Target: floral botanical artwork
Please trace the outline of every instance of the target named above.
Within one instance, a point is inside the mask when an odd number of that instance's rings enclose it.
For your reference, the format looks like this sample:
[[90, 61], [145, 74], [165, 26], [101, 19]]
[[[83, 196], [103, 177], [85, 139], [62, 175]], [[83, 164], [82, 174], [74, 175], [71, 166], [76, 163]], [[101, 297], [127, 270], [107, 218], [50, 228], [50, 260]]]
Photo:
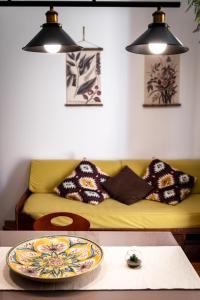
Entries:
[[180, 55], [149, 55], [145, 57], [145, 98], [143, 106], [147, 107], [160, 106], [180, 106], [179, 99], [180, 63]]
[[96, 244], [91, 241], [82, 238], [69, 236], [49, 236], [27, 241], [20, 244], [9, 252], [7, 258], [7, 262], [10, 268], [15, 272], [25, 277], [36, 280], [43, 281], [45, 280], [50, 281], [72, 277], [91, 271], [99, 265], [102, 259], [103, 254], [101, 248]]
[[100, 50], [83, 50], [79, 52], [66, 53], [66, 92], [67, 96], [66, 103], [67, 106], [73, 105], [82, 106], [102, 106], [101, 95], [101, 84], [100, 79], [101, 69], [101, 65]]

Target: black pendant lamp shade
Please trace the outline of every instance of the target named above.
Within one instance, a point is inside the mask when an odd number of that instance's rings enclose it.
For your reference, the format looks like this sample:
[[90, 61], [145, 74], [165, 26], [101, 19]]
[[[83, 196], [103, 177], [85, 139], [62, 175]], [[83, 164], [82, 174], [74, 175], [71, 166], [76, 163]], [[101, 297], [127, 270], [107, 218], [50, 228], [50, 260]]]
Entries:
[[181, 42], [170, 32], [169, 27], [165, 22], [165, 13], [158, 8], [156, 12], [153, 13], [153, 23], [148, 25], [148, 29], [131, 44], [126, 47], [126, 50], [133, 53], [146, 55], [159, 54], [171, 55], [176, 54], [180, 54], [188, 51], [190, 49], [183, 46]]
[[46, 14], [47, 22], [41, 26], [42, 28], [40, 32], [24, 47], [22, 49], [26, 51], [45, 53], [60, 53], [80, 51], [83, 47], [78, 46], [68, 34], [63, 30], [61, 25], [58, 22], [58, 12], [54, 11], [53, 7], [50, 7], [50, 9]]

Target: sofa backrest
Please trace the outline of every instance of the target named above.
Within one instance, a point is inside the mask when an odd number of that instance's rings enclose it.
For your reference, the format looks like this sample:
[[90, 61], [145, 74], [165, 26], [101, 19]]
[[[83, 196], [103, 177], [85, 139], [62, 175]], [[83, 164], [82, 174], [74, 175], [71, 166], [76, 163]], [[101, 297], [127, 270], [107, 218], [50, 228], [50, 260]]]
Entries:
[[[29, 188], [31, 192], [38, 193], [49, 193], [53, 192], [54, 187], [60, 183], [63, 179], [69, 175], [78, 164], [81, 160], [32, 160], [31, 165], [30, 177], [29, 182]], [[111, 176], [113, 176], [118, 173], [123, 166], [128, 166], [136, 173], [140, 176], [144, 174], [147, 167], [151, 160], [96, 160], [91, 162], [93, 162], [105, 172]], [[163, 160], [172, 166], [193, 176], [197, 177], [197, 181], [193, 190], [192, 193], [200, 193], [200, 159], [187, 159], [183, 160]]]
[[[193, 159], [173, 160], [166, 160], [164, 159], [162, 160], [169, 164], [173, 167], [190, 175], [194, 176], [198, 179], [197, 180], [194, 187], [192, 191], [192, 193], [200, 193], [200, 159]], [[152, 160], [123, 160], [122, 162], [122, 166], [128, 165], [134, 172], [140, 176], [143, 176], [147, 167], [151, 161]]]
[[[35, 193], [49, 193], [53, 192], [54, 187], [58, 185], [65, 177], [69, 176], [76, 166], [79, 164], [80, 160], [32, 160], [31, 165], [30, 175], [29, 182], [29, 190]], [[105, 161], [107, 160], [101, 161], [102, 160], [96, 161], [90, 161], [94, 162], [103, 171], [109, 175], [112, 176], [116, 174], [120, 171], [121, 167], [121, 160], [109, 161]]]

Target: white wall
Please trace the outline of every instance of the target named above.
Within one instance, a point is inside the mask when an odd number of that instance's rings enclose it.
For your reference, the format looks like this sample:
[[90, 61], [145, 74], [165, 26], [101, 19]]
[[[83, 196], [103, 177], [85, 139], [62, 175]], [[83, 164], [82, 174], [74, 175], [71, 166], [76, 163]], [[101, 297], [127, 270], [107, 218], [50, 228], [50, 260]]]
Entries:
[[[146, 29], [147, 24], [151, 22], [151, 14], [155, 9], [144, 8], [58, 8], [60, 22], [65, 30], [77, 41], [81, 39], [82, 26], [86, 26], [88, 40], [104, 48], [102, 56], [102, 67], [103, 107], [65, 107], [65, 55], [34, 54], [20, 50], [38, 31], [40, 26], [44, 21], [45, 8], [1, 8], [0, 13], [0, 170], [0, 225], [6, 219], [14, 217], [14, 207], [17, 200], [26, 187], [30, 160], [34, 158], [80, 158], [84, 157], [100, 159], [135, 158], [150, 158], [154, 156], [165, 158], [178, 158], [199, 157], [200, 143], [196, 143], [197, 135], [194, 128], [199, 128], [197, 106], [198, 99], [194, 96], [198, 86], [197, 73], [197, 62], [199, 55], [198, 36], [191, 33], [194, 27], [192, 13], [185, 13], [186, 0], [180, 9], [165, 9], [167, 20], [173, 32], [190, 47], [190, 52], [181, 56], [181, 108], [146, 109], [142, 107], [144, 95], [144, 57], [126, 52], [124, 48]], [[200, 62], [199, 64], [198, 79], [200, 75]]]

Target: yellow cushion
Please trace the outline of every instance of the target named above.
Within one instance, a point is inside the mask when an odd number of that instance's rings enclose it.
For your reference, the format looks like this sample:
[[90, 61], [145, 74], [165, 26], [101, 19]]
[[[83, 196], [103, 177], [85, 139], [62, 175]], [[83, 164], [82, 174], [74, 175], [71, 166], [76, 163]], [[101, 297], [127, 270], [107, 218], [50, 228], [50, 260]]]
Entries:
[[[66, 177], [67, 177], [78, 164], [81, 160], [33, 160], [31, 163], [31, 169], [29, 183], [29, 189], [33, 192], [45, 193], [46, 192], [52, 192], [53, 188], [57, 185]], [[139, 176], [142, 176], [151, 160], [114, 160], [108, 161], [95, 160], [94, 163], [102, 169], [103, 171], [112, 176], [119, 172], [122, 166], [128, 165], [131, 169], [135, 171]], [[197, 177], [197, 181], [193, 190], [192, 189], [192, 193], [200, 193], [200, 159], [196, 159], [191, 160], [187, 159], [188, 160], [164, 160], [172, 166], [193, 176]]]
[[[176, 206], [172, 206], [148, 200], [142, 200], [129, 206], [112, 199], [108, 199], [96, 206], [68, 199], [62, 198], [54, 194], [35, 193], [28, 198], [23, 209], [23, 211], [35, 219], [47, 214], [55, 212], [71, 212], [82, 216], [89, 220], [91, 224], [91, 228], [148, 228], [148, 229], [155, 228], [185, 228], [200, 227], [200, 195], [194, 194], [190, 196], [185, 200]], [[58, 225], [62, 223], [60, 216]]]
[[[33, 160], [31, 163], [31, 169], [29, 183], [29, 187], [30, 191], [40, 193], [50, 193], [53, 191], [54, 187], [58, 185], [61, 181], [71, 173], [75, 167], [79, 164], [80, 160]], [[121, 168], [121, 162], [116, 160], [117, 161], [92, 161], [105, 172], [109, 175], [114, 176]]]
[[[171, 165], [171, 166], [197, 178], [197, 180], [193, 189], [192, 188], [192, 193], [200, 193], [200, 159], [195, 159], [175, 160], [168, 160], [162, 159], [162, 160]], [[128, 165], [131, 169], [135, 171], [139, 176], [143, 176], [147, 167], [151, 161], [152, 160], [123, 160], [122, 162], [122, 166]]]
[[138, 176], [142, 177], [145, 172], [146, 169], [151, 161], [152, 160], [122, 160], [122, 167], [126, 166], [126, 165], [134, 171]]

